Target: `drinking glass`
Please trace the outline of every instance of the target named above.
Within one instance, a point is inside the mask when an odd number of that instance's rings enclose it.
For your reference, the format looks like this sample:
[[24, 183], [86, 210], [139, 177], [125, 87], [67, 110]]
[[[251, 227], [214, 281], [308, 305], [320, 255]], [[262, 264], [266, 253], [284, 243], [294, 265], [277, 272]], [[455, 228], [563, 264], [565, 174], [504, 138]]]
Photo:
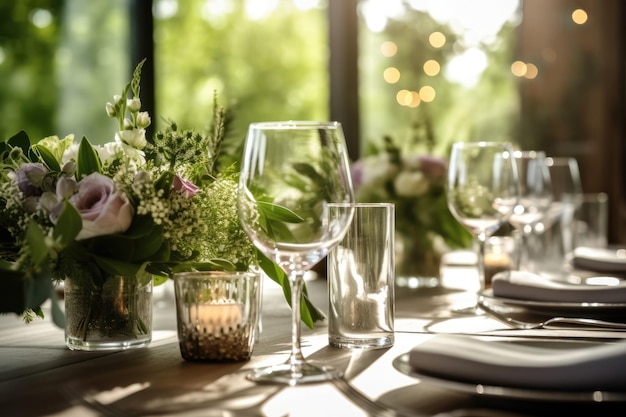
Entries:
[[354, 203], [354, 197], [344, 136], [340, 122], [289, 121], [281, 122], [252, 123], [249, 127], [244, 146], [238, 193], [238, 210], [241, 223], [254, 245], [263, 253], [278, 264], [288, 275], [291, 292], [292, 323], [291, 354], [284, 364], [255, 369], [246, 377], [251, 380], [292, 385], [329, 380], [340, 376], [339, 372], [329, 367], [315, 365], [306, 361], [301, 350], [300, 333], [301, 318], [300, 309], [304, 274], [328, 254], [329, 250], [340, 242], [347, 230], [353, 217], [353, 210], [344, 210], [338, 215], [329, 215], [329, 205], [333, 203]]
[[[518, 201], [519, 191], [519, 182], [511, 144], [507, 143], [485, 142], [457, 142], [452, 145], [446, 188], [448, 207], [455, 218], [471, 233], [475, 236], [478, 242], [478, 261], [479, 293], [485, 289], [485, 268], [484, 261], [486, 240], [508, 220]], [[478, 312], [476, 305], [469, 308], [469, 312]]]
[[538, 254], [530, 252], [535, 245], [531, 245], [530, 239], [536, 224], [542, 221], [550, 209], [552, 201], [552, 189], [549, 170], [547, 165], [545, 152], [541, 151], [531, 150], [527, 151], [515, 151], [514, 157], [517, 167], [520, 189], [520, 198], [509, 219], [509, 223], [520, 232], [522, 241], [518, 253], [516, 264], [516, 268], [535, 272], [536, 268], [534, 260]]

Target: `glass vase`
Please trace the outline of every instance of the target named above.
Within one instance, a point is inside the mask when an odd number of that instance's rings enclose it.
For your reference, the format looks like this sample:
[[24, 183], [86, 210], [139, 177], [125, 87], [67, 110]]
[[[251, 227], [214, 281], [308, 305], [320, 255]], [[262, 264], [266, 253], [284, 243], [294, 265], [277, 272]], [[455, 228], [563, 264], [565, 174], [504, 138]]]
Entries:
[[440, 268], [442, 255], [441, 251], [437, 250], [429, 239], [423, 236], [411, 236], [396, 229], [395, 254], [395, 283], [397, 287], [404, 288], [430, 288], [437, 287], [440, 283]]
[[100, 284], [94, 284], [92, 280], [67, 277], [64, 281], [64, 293], [66, 324], [65, 329], [65, 341], [69, 349], [88, 351], [119, 350], [144, 347], [150, 343], [152, 336], [152, 298], [153, 280], [151, 274], [141, 273], [136, 276], [109, 276]]

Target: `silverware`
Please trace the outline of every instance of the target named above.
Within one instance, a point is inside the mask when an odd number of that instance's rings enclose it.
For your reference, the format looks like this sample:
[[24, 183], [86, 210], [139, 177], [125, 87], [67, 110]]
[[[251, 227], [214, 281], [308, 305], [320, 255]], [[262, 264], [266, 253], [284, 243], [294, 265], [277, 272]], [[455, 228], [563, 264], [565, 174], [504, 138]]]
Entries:
[[334, 386], [341, 392], [354, 404], [366, 412], [368, 416], [375, 417], [423, 417], [423, 414], [419, 413], [409, 413], [390, 408], [379, 402], [370, 399], [358, 390], [353, 387], [344, 377], [331, 380]]
[[498, 311], [487, 304], [481, 296], [478, 301], [478, 307], [493, 318], [515, 329], [521, 330], [538, 329], [542, 328], [546, 329], [560, 327], [552, 325], [561, 324], [572, 324], [586, 327], [590, 330], [626, 330], [626, 323], [614, 322], [596, 319], [572, 317], [560, 317], [562, 316], [553, 317], [537, 322], [530, 322], [518, 320], [508, 316]]

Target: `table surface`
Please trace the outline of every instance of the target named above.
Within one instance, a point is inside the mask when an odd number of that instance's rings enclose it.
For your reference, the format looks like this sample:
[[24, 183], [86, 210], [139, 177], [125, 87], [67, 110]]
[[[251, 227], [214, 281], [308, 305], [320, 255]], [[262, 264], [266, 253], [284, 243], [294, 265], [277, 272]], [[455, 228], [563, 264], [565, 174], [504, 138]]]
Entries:
[[[434, 288], [396, 288], [395, 344], [392, 348], [369, 350], [338, 349], [328, 346], [327, 325], [319, 322], [313, 331], [303, 326], [302, 345], [305, 356], [312, 362], [332, 366], [344, 372], [346, 383], [320, 383], [291, 387], [256, 384], [245, 380], [245, 371], [253, 367], [282, 363], [288, 358], [290, 338], [290, 311], [278, 286], [269, 280], [264, 285], [262, 330], [251, 360], [244, 362], [221, 364], [187, 362], [181, 358], [177, 339], [173, 289], [170, 282], [155, 288], [153, 334], [153, 341], [147, 348], [112, 352], [74, 352], [65, 347], [63, 330], [54, 326], [48, 318], [26, 325], [15, 315], [0, 315], [0, 415], [7, 416], [319, 416], [364, 416], [377, 414], [364, 404], [374, 403], [390, 410], [380, 412], [386, 416], [475, 416], [498, 417], [564, 415], [570, 411], [579, 415], [625, 415], [626, 403], [583, 403], [571, 404], [554, 401], [533, 401], [476, 395], [455, 391], [401, 373], [392, 366], [393, 360], [434, 335], [441, 333], [476, 335], [487, 338], [556, 339], [573, 343], [591, 340], [609, 343], [625, 338], [626, 332], [570, 329], [521, 331], [512, 329], [486, 316], [466, 316], [453, 313], [454, 307], [471, 304], [475, 297], [475, 292], [441, 286]], [[327, 280], [319, 278], [307, 282], [309, 292], [317, 307], [327, 309]]]

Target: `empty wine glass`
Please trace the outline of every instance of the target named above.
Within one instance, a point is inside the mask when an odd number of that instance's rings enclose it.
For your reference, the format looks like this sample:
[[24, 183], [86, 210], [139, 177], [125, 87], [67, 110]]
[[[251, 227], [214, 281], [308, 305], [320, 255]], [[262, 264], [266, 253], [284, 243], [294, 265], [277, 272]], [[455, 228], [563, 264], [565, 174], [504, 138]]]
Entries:
[[546, 217], [534, 227], [535, 236], [537, 240], [536, 244], [541, 250], [538, 258], [542, 260], [541, 268], [542, 274], [553, 275], [561, 275], [565, 273], [564, 266], [566, 255], [573, 250], [573, 222], [574, 214], [582, 199], [582, 185], [578, 163], [574, 157], [547, 157], [546, 162], [550, 175], [552, 190], [552, 201]]
[[531, 245], [530, 240], [535, 226], [547, 215], [552, 203], [552, 189], [549, 170], [547, 165], [545, 152], [531, 150], [529, 151], [515, 151], [514, 158], [516, 162], [520, 187], [520, 199], [509, 219], [510, 224], [521, 233], [522, 241], [517, 254], [516, 268], [536, 272], [535, 260], [537, 255], [531, 251], [537, 245]]
[[[478, 239], [478, 254], [479, 292], [483, 291], [486, 285], [484, 264], [485, 244], [486, 240], [508, 220], [514, 208], [518, 202], [519, 190], [519, 184], [512, 146], [508, 143], [484, 142], [467, 143], [463, 142], [453, 143], [449, 164], [446, 190], [448, 207], [455, 218], [471, 233]], [[478, 312], [475, 305], [467, 309], [462, 309], [470, 312]]]
[[329, 216], [329, 203], [354, 203], [354, 197], [345, 142], [341, 125], [336, 122], [288, 122], [253, 123], [249, 127], [244, 147], [238, 194], [238, 208], [241, 224], [256, 247], [269, 258], [277, 263], [288, 275], [291, 290], [292, 330], [291, 354], [286, 363], [253, 370], [247, 378], [259, 382], [270, 382], [291, 385], [328, 380], [341, 376], [339, 372], [329, 367], [314, 365], [305, 360], [300, 346], [301, 305], [303, 277], [307, 271], [325, 257], [331, 248], [340, 242], [347, 230], [353, 215], [353, 210], [343, 210], [340, 214]]

